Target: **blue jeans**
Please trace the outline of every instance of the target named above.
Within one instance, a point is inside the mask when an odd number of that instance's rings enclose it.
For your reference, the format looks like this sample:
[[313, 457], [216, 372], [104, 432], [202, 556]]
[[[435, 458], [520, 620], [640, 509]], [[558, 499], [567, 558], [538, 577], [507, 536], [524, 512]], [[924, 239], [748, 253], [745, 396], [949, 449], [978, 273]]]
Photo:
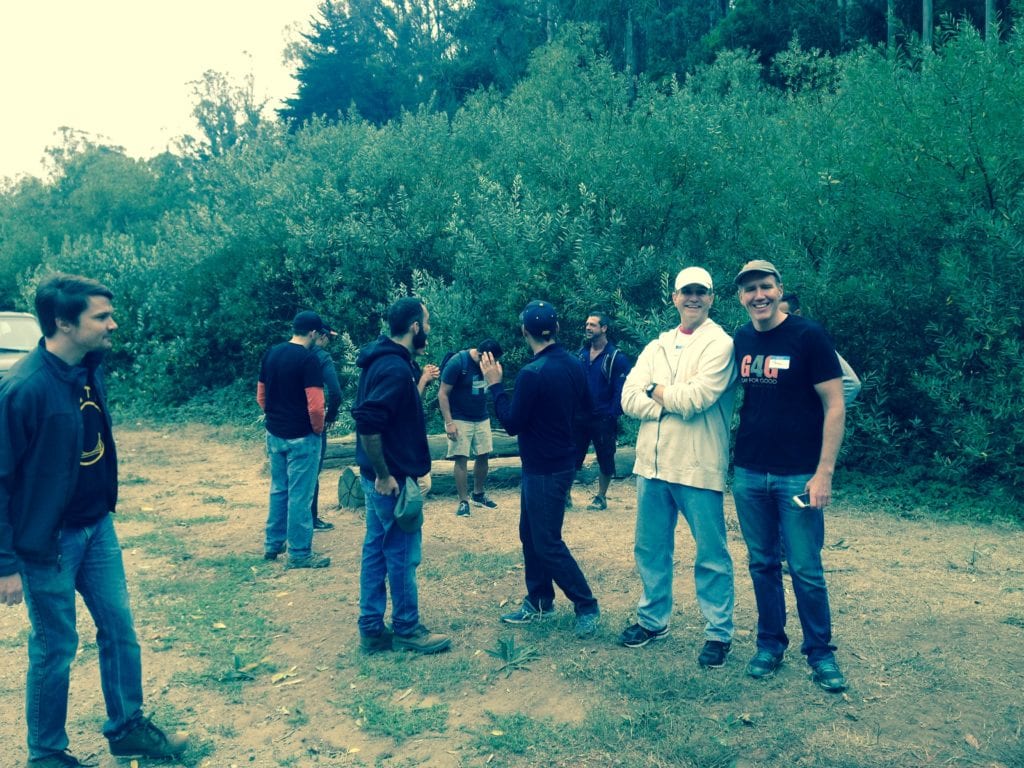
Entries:
[[110, 513], [92, 526], [61, 531], [60, 560], [56, 563], [23, 562], [21, 570], [25, 600], [32, 628], [28, 644], [29, 660], [26, 691], [27, 740], [30, 759], [37, 759], [65, 750], [70, 744], [65, 730], [70, 670], [78, 645], [76, 625], [76, 589], [81, 595], [95, 623], [100, 676], [107, 716], [102, 732], [109, 738], [116, 738], [140, 715], [143, 701], [140, 648], [135, 634], [120, 546], [113, 525]]
[[395, 522], [393, 514], [398, 495], [383, 496], [377, 492], [373, 482], [361, 477], [360, 481], [366, 501], [366, 533], [363, 545], [360, 578], [360, 614], [358, 622], [361, 635], [376, 636], [384, 629], [384, 616], [387, 604], [387, 585], [390, 585], [392, 604], [392, 623], [394, 632], [399, 635], [410, 635], [419, 623], [418, 598], [416, 570], [421, 561], [422, 530], [406, 534]]
[[519, 531], [523, 547], [525, 578], [528, 598], [533, 606], [547, 610], [553, 604], [555, 583], [573, 604], [577, 615], [590, 614], [598, 612], [598, 604], [582, 572], [562, 538], [566, 495], [572, 482], [575, 472], [571, 469], [551, 474], [537, 474], [523, 473], [521, 483], [521, 509]]
[[313, 536], [312, 519], [310, 513], [314, 490], [317, 480], [321, 449], [321, 436], [313, 433], [300, 438], [284, 439], [268, 433], [266, 442], [270, 465], [271, 481], [268, 518], [266, 525], [265, 550], [269, 552], [280, 551], [286, 539], [290, 558], [302, 558], [310, 556]]
[[638, 506], [634, 552], [644, 591], [637, 610], [638, 622], [648, 630], [657, 630], [668, 626], [673, 604], [673, 563], [677, 518], [681, 512], [689, 526], [695, 542], [694, 579], [698, 604], [706, 620], [705, 633], [708, 640], [730, 642], [733, 635], [734, 582], [732, 561], [728, 550], [723, 508], [723, 493], [660, 480], [637, 477]]
[[757, 647], [780, 656], [789, 644], [785, 631], [786, 609], [781, 568], [781, 546], [784, 545], [804, 638], [801, 650], [811, 665], [833, 658], [834, 647], [831, 643], [831, 615], [821, 556], [824, 539], [824, 516], [821, 508], [800, 508], [792, 500], [793, 496], [802, 493], [811, 475], [772, 475], [735, 467], [733, 491], [738, 517], [749, 554], [749, 565], [758, 611]]

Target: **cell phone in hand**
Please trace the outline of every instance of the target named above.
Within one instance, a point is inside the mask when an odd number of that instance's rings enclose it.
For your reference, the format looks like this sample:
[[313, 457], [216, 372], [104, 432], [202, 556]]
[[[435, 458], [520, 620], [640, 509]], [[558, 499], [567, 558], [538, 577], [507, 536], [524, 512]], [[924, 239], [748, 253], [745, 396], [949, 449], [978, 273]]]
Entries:
[[809, 492], [804, 492], [804, 493], [796, 495], [792, 497], [793, 501], [797, 506], [801, 508], [805, 508], [811, 506], [810, 501], [810, 497]]

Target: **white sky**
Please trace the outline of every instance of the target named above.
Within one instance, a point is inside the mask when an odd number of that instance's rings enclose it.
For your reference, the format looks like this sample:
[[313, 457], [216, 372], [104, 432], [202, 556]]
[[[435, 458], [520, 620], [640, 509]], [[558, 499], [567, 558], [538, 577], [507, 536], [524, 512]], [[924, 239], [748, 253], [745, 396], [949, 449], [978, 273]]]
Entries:
[[66, 126], [87, 132], [97, 141], [122, 146], [132, 157], [150, 157], [170, 147], [178, 136], [199, 133], [191, 116], [194, 97], [189, 82], [199, 80], [207, 69], [225, 73], [232, 83], [241, 84], [251, 71], [255, 76], [255, 96], [271, 99], [271, 106], [295, 93], [295, 84], [282, 58], [286, 44], [308, 28], [320, 0], [176, 0], [167, 3], [150, 0], [0, 0], [0, 179], [25, 173], [42, 176], [44, 149], [59, 143], [58, 128]]

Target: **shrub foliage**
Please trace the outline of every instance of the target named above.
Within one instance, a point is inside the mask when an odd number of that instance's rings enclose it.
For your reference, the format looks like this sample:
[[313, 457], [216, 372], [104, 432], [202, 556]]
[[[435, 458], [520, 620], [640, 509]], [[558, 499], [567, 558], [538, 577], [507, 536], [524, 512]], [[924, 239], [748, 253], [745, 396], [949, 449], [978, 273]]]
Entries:
[[[667, 281], [684, 264], [706, 265], [720, 286], [714, 316], [730, 330], [746, 320], [730, 286], [737, 268], [750, 257], [771, 258], [864, 379], [864, 391], [852, 414], [844, 461], [868, 469], [918, 468], [945, 481], [999, 484], [1020, 498], [1024, 463], [1024, 369], [1021, 286], [1024, 282], [1024, 51], [1020, 34], [989, 46], [971, 28], [951, 29], [940, 48], [899, 58], [865, 47], [832, 59], [792, 45], [772, 65], [785, 90], [766, 85], [757, 55], [728, 51], [683, 81], [657, 85], [616, 71], [591, 27], [565, 25], [555, 41], [534, 53], [526, 76], [506, 95], [480, 90], [450, 117], [424, 108], [389, 123], [312, 121], [294, 131], [267, 122], [219, 156], [149, 166], [110, 162], [110, 148], [85, 147], [66, 160], [65, 172], [104, 174], [92, 179], [57, 175], [52, 188], [34, 180], [9, 184], [0, 200], [0, 291], [27, 298], [38, 275], [57, 268], [85, 272], [107, 282], [117, 292], [121, 343], [114, 365], [124, 393], [169, 405], [253, 379], [265, 346], [285, 336], [295, 310], [314, 306], [359, 344], [379, 333], [382, 310], [397, 293], [416, 290], [433, 307], [432, 359], [493, 334], [510, 350], [510, 368], [523, 358], [515, 316], [526, 300], [541, 297], [561, 307], [569, 345], [588, 309], [599, 305], [617, 317], [620, 343], [632, 352], [673, 321]], [[114, 213], [99, 191], [118, 187], [118, 178], [139, 202], [140, 211]], [[54, 238], [70, 191], [76, 191], [74, 224], [62, 241]], [[167, 190], [160, 218], [153, 217], [154, 178]], [[343, 351], [351, 372], [352, 345]]]

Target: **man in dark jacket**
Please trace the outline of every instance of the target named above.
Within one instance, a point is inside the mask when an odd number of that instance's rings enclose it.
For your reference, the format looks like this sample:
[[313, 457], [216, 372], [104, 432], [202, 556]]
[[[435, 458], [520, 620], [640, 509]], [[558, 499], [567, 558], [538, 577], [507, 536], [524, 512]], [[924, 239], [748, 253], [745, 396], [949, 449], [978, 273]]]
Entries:
[[547, 302], [533, 301], [520, 313], [521, 331], [533, 354], [533, 359], [520, 370], [511, 396], [504, 390], [502, 366], [488, 352], [481, 355], [481, 369], [493, 395], [497, 417], [509, 435], [517, 435], [522, 464], [520, 534], [523, 550], [527, 595], [519, 609], [500, 617], [504, 623], [521, 624], [545, 618], [553, 611], [554, 588], [556, 584], [574, 604], [577, 637], [587, 638], [596, 634], [599, 618], [598, 606], [585, 577], [561, 536], [567, 494], [574, 475], [575, 446], [573, 438], [574, 424], [579, 414], [589, 412], [591, 405], [583, 369], [578, 360], [556, 341], [558, 321], [554, 307]]
[[[430, 654], [450, 648], [450, 638], [430, 631], [419, 620], [416, 570], [421, 560], [422, 530], [405, 531], [397, 524], [394, 513], [400, 490], [405, 487], [407, 478], [417, 479], [430, 473], [431, 463], [419, 385], [427, 380], [412, 356], [424, 354], [430, 329], [428, 309], [418, 297], [405, 297], [395, 302], [388, 311], [389, 337], [384, 335], [362, 348], [356, 361], [361, 370], [353, 413], [358, 436], [356, 460], [360, 468], [360, 480], [366, 503], [366, 533], [362, 550], [359, 625], [362, 651], [370, 654], [395, 648]], [[391, 587], [393, 632], [384, 625], [388, 582]], [[436, 365], [430, 375], [436, 379]]]
[[117, 326], [113, 319], [112, 293], [96, 281], [79, 276], [55, 275], [39, 284], [34, 304], [44, 335], [38, 347], [14, 367], [0, 385], [0, 603], [15, 605], [25, 599], [31, 624], [26, 711], [30, 768], [56, 768], [84, 765], [69, 753], [66, 723], [70, 665], [77, 651], [75, 592], [79, 591], [96, 624], [100, 677], [108, 717], [102, 729], [115, 756], [156, 758], [176, 756], [185, 750], [188, 738], [181, 734], [166, 735], [144, 716], [140, 650], [133, 623], [120, 547], [112, 521], [117, 494], [117, 460], [99, 363]]
[[338, 335], [331, 327], [325, 324], [315, 343], [313, 350], [319, 362], [324, 382], [325, 408], [325, 422], [321, 437], [321, 450], [317, 473], [318, 477], [314, 490], [311, 509], [314, 532], [334, 529], [334, 524], [323, 520], [318, 513], [319, 489], [320, 491], [319, 475], [322, 470], [326, 456], [328, 431], [337, 419], [342, 397], [342, 393], [335, 364], [328, 350], [331, 340]]
[[611, 320], [604, 311], [594, 311], [588, 315], [584, 328], [586, 343], [577, 353], [585, 372], [593, 410], [576, 423], [576, 472], [582, 468], [589, 444], [593, 444], [599, 467], [598, 491], [587, 508], [592, 510], [607, 509], [607, 491], [615, 472], [615, 455], [618, 431], [618, 419], [622, 412], [621, 397], [623, 386], [631, 367], [631, 360], [607, 339]]

